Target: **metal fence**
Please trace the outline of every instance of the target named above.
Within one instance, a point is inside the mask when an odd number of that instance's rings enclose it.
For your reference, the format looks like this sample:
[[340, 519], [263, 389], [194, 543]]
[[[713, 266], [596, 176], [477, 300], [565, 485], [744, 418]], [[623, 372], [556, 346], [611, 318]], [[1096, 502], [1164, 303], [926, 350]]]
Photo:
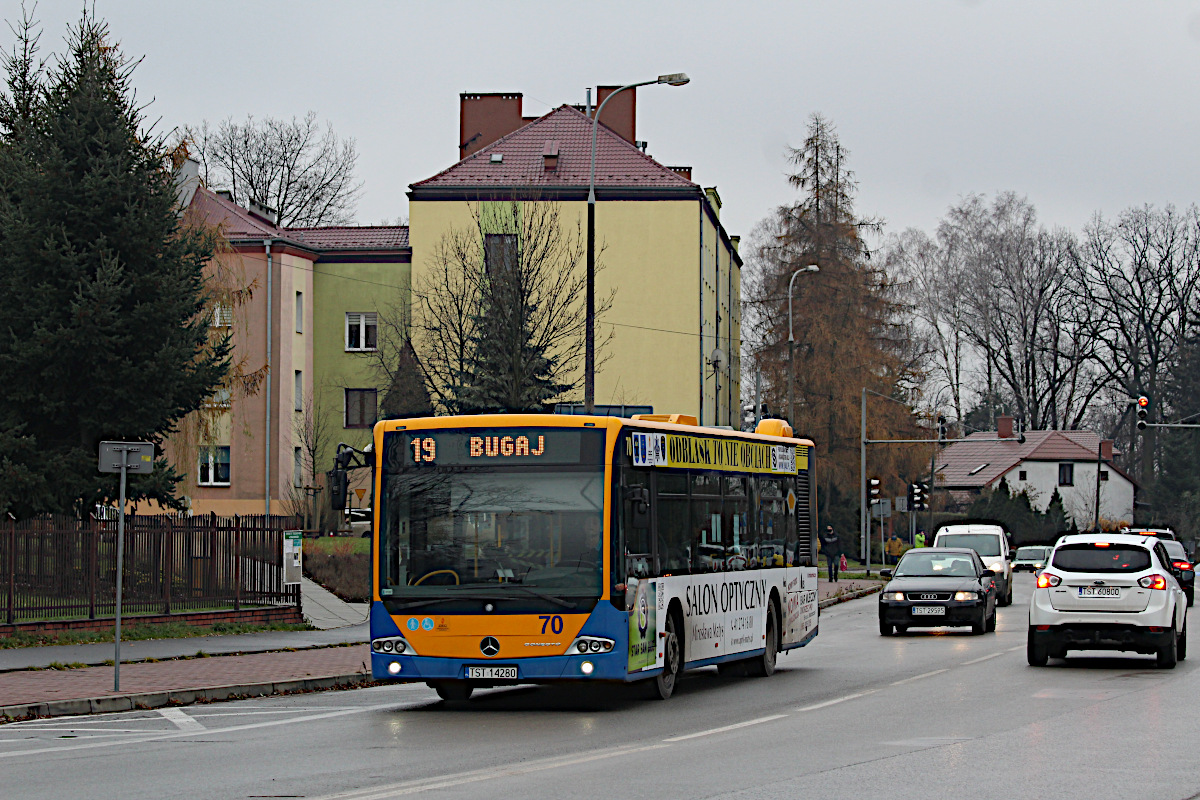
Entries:
[[[186, 517], [132, 515], [126, 516], [122, 613], [129, 616], [300, 604], [299, 586], [285, 588], [283, 581], [283, 531], [297, 528], [295, 518], [278, 516], [219, 517], [212, 515]], [[18, 521], [9, 519], [0, 529], [0, 593], [4, 598], [3, 614], [7, 623], [93, 619], [114, 617], [118, 520], [53, 515]]]

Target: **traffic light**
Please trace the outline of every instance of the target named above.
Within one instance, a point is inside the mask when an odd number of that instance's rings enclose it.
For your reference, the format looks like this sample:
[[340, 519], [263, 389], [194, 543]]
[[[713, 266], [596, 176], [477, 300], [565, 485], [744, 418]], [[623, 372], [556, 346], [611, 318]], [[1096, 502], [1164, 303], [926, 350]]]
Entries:
[[909, 509], [913, 511], [919, 511], [928, 509], [928, 503], [929, 499], [928, 490], [928, 484], [914, 483], [909, 486], [908, 494], [909, 500]]
[[1147, 426], [1148, 411], [1150, 404], [1150, 398], [1144, 395], [1138, 397], [1136, 401], [1137, 427], [1140, 430], [1144, 430]]
[[341, 511], [345, 509], [347, 504], [348, 486], [348, 477], [346, 469], [336, 467], [326, 473], [330, 487], [331, 506], [335, 510]]
[[868, 481], [868, 500], [873, 503], [880, 499], [881, 483], [880, 479], [872, 477]]
[[945, 415], [939, 415], [937, 420], [938, 424], [938, 435], [939, 443], [945, 443], [947, 436], [947, 421]]

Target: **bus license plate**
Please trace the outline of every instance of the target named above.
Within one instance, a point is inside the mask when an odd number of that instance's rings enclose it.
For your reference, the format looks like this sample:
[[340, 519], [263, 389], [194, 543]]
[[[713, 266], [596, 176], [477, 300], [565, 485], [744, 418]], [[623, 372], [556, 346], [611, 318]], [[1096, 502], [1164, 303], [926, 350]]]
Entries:
[[1098, 587], [1092, 586], [1090, 587], [1078, 587], [1079, 597], [1120, 597], [1120, 589], [1117, 587]]
[[467, 678], [472, 679], [488, 679], [515, 680], [517, 677], [517, 666], [488, 666], [486, 667], [467, 667]]
[[945, 607], [941, 606], [913, 606], [911, 611], [914, 616], [919, 616], [928, 615], [930, 616], [945, 615]]

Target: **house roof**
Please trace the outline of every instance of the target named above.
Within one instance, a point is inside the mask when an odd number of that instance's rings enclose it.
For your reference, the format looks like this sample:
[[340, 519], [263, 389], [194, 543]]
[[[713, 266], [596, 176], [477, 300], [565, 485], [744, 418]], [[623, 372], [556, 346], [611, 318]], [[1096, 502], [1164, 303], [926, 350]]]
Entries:
[[321, 250], [396, 249], [409, 247], [409, 228], [405, 226], [337, 226], [316, 228], [285, 228], [288, 233]]
[[190, 208], [201, 216], [209, 224], [219, 227], [226, 238], [232, 241], [251, 239], [267, 239], [282, 240], [306, 249], [318, 252], [356, 250], [396, 250], [409, 248], [409, 228], [405, 226], [339, 226], [317, 227], [281, 227], [265, 220], [234, 202], [204, 187], [200, 187], [194, 192]]
[[[514, 186], [585, 187], [589, 185], [592, 119], [572, 106], [563, 105], [470, 155], [434, 176], [411, 185], [412, 190]], [[672, 189], [698, 191], [699, 186], [645, 154], [638, 148], [600, 123], [597, 132], [596, 157], [596, 187], [608, 188]], [[558, 152], [555, 169], [547, 169], [546, 156]], [[501, 160], [493, 161], [493, 155], [501, 156]]]
[[1012, 468], [1025, 461], [1096, 461], [1101, 439], [1095, 432], [1078, 430], [1055, 430], [1051, 431], [1026, 431], [1024, 443], [1014, 439], [999, 439], [997, 432], [982, 432], [971, 434], [966, 440], [953, 443], [945, 448], [938, 457], [936, 473], [939, 487], [958, 489], [976, 489], [991, 485]]

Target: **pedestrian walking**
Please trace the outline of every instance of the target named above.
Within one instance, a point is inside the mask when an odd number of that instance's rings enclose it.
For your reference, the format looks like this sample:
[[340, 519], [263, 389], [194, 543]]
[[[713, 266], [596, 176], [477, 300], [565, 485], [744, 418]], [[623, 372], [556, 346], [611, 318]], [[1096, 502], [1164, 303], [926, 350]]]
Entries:
[[825, 532], [819, 536], [822, 553], [826, 556], [828, 568], [828, 578], [830, 582], [838, 582], [838, 573], [843, 554], [840, 540], [831, 525], [826, 527]]
[[915, 535], [914, 546], [918, 548], [922, 548], [926, 546], [926, 535], [924, 529], [919, 529]]
[[893, 531], [891, 537], [887, 540], [885, 548], [886, 562], [893, 565], [897, 563], [904, 550], [904, 544], [897, 532]]

